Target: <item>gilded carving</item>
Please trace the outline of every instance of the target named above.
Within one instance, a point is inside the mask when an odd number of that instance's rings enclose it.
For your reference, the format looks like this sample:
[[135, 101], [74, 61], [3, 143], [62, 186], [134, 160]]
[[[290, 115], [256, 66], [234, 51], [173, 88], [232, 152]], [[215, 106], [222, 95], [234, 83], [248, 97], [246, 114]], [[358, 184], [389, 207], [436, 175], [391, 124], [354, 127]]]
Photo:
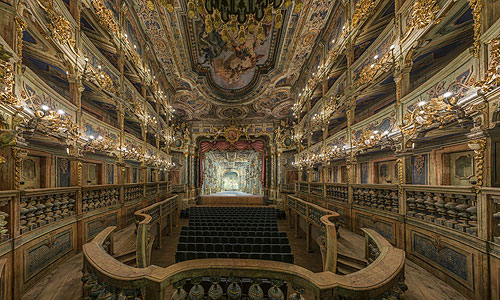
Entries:
[[416, 0], [412, 6], [411, 17], [409, 25], [409, 30], [412, 30], [414, 28], [418, 29], [422, 29], [426, 27], [431, 24], [437, 24], [443, 19], [437, 17], [440, 9], [439, 5], [437, 4], [437, 0]]
[[418, 131], [439, 127], [440, 128], [447, 124], [456, 120], [460, 123], [466, 119], [465, 113], [462, 108], [457, 105], [457, 99], [454, 97], [448, 98], [444, 96], [438, 96], [440, 97], [432, 98], [427, 101], [423, 101], [417, 104], [414, 110], [405, 114], [403, 117], [403, 124], [399, 127], [402, 132], [410, 138], [414, 138]]
[[113, 34], [118, 35], [119, 30], [118, 25], [115, 21], [113, 17], [113, 13], [110, 9], [106, 7], [104, 1], [100, 0], [94, 0], [96, 1], [92, 1], [92, 3], [95, 9], [96, 13], [98, 17], [97, 20], [101, 26], [102, 26], [108, 30]]
[[471, 141], [468, 145], [470, 149], [474, 151], [474, 157], [476, 168], [476, 183], [474, 188], [475, 188], [476, 193], [479, 193], [480, 189], [483, 185], [484, 163], [484, 156], [486, 148], [486, 140], [487, 139], [483, 138], [482, 139], [478, 139]]
[[474, 36], [474, 41], [473, 45], [474, 49], [474, 54], [476, 58], [479, 58], [480, 43], [479, 39], [481, 34], [481, 18], [482, 4], [482, 0], [469, 0], [469, 3], [472, 9], [473, 20], [474, 22], [473, 26]]
[[476, 82], [474, 86], [483, 90], [483, 92], [489, 92], [495, 88], [500, 86], [500, 38], [496, 38], [491, 40], [487, 42], [490, 48], [490, 59], [489, 66], [485, 74], [484, 79]]
[[371, 14], [376, 4], [376, 2], [372, 0], [360, 0], [356, 5], [356, 7], [354, 13], [352, 17], [352, 27], [353, 29], [357, 27], [361, 21], [362, 21], [368, 18]]
[[15, 95], [14, 90], [15, 76], [14, 65], [10, 61], [12, 54], [4, 49], [3, 45], [0, 45], [0, 84], [3, 88], [0, 91], [0, 103], [13, 106], [20, 107], [21, 103], [18, 97]]
[[19, 148], [12, 148], [12, 156], [14, 160], [14, 189], [18, 190], [20, 189], [20, 185], [22, 168], [22, 164], [23, 160], [27, 155], [27, 151]]

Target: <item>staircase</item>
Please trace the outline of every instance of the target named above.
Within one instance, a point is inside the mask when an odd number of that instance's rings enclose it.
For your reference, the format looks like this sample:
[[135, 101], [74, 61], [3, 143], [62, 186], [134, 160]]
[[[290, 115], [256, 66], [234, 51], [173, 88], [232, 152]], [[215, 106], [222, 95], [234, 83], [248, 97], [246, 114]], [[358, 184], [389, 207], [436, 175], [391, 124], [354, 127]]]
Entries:
[[336, 273], [340, 275], [346, 275], [360, 270], [364, 268], [368, 265], [367, 261], [356, 258], [343, 254], [338, 253], [337, 260], [337, 269]]

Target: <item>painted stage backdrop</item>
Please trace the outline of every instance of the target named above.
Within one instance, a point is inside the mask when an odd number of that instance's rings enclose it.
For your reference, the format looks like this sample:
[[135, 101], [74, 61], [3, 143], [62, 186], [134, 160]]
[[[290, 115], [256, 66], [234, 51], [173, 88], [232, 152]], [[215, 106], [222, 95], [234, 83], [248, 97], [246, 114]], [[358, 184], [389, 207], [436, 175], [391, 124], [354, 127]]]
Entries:
[[204, 155], [203, 162], [203, 176], [202, 195], [207, 195], [223, 191], [238, 191], [258, 195], [263, 195], [261, 180], [262, 157], [260, 153], [254, 150], [211, 150]]

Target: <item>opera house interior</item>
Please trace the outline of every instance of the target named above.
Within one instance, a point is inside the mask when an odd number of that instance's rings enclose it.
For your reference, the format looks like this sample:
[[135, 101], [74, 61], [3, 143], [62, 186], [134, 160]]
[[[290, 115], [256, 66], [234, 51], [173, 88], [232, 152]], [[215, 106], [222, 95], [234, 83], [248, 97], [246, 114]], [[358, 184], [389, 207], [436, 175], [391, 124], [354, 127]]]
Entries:
[[0, 0], [0, 300], [264, 300], [500, 300], [500, 130], [496, 127], [500, 122], [500, 0]]

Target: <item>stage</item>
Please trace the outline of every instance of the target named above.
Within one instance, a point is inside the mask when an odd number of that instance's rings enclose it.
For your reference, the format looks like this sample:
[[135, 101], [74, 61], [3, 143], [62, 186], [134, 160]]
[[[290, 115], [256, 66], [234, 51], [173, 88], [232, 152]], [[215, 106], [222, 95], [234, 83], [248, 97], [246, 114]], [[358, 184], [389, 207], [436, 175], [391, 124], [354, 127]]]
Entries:
[[242, 192], [234, 191], [223, 191], [225, 192], [220, 192], [209, 195], [204, 195], [200, 196], [201, 201], [200, 205], [229, 205], [227, 204], [234, 205], [260, 205], [264, 204], [264, 200], [262, 195], [254, 195]]

